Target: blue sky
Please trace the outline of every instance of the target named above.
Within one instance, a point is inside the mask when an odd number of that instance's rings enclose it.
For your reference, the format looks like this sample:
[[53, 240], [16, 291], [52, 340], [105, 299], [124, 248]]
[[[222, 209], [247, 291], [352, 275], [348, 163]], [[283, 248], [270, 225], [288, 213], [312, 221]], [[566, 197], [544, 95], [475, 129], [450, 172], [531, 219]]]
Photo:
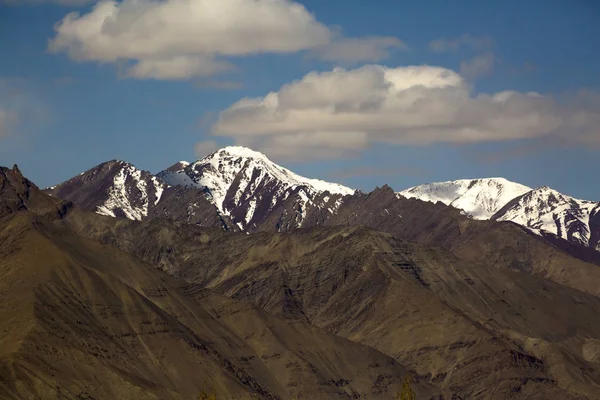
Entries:
[[[179, 160], [193, 160], [218, 146], [246, 143], [300, 174], [340, 182], [366, 191], [386, 183], [398, 190], [424, 182], [476, 177], [501, 176], [533, 187], [546, 185], [579, 198], [600, 200], [600, 186], [596, 183], [600, 165], [600, 29], [595, 22], [600, 16], [600, 6], [594, 1], [460, 1], [300, 1], [268, 0], [259, 11], [249, 0], [226, 0], [181, 13], [206, 2], [199, 0], [165, 0], [162, 6], [146, 1], [114, 3], [111, 9], [118, 14], [103, 32], [88, 16], [102, 17], [100, 6], [83, 0], [26, 0], [17, 4], [0, 0], [0, 46], [4, 55], [0, 64], [0, 165], [19, 164], [24, 173], [40, 186], [53, 185], [109, 159], [123, 159], [155, 173]], [[55, 25], [74, 10], [81, 14], [60, 25]], [[270, 91], [277, 96], [276, 106], [264, 99]], [[208, 12], [222, 19], [206, 21]], [[229, 4], [231, 9], [218, 9], [219, 4]], [[494, 94], [513, 90], [511, 96]]]

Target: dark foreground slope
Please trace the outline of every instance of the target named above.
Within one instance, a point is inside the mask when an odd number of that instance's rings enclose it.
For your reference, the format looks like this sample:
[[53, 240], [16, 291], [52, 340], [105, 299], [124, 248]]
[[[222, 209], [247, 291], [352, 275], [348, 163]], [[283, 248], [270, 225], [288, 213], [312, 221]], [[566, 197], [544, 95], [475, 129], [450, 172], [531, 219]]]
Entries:
[[[246, 303], [224, 297], [169, 276], [121, 250], [84, 238], [65, 227], [60, 221], [64, 214], [51, 219], [46, 212], [54, 208], [54, 202], [44, 203], [44, 197], [29, 196], [12, 182], [19, 182], [17, 171], [3, 169], [0, 184], [0, 203], [5, 211], [0, 218], [0, 377], [0, 398], [13, 399], [63, 398], [72, 399], [194, 399], [204, 389], [214, 388], [224, 398], [249, 398], [250, 394], [266, 399], [392, 398], [400, 389], [405, 369], [390, 356], [327, 332], [304, 321], [286, 321]], [[429, 384], [415, 384], [420, 397], [429, 398], [436, 393]], [[90, 214], [89, 224], [118, 220]], [[43, 216], [28, 210], [30, 198], [32, 207], [45, 212]], [[35, 185], [28, 183], [29, 192], [36, 191]]]

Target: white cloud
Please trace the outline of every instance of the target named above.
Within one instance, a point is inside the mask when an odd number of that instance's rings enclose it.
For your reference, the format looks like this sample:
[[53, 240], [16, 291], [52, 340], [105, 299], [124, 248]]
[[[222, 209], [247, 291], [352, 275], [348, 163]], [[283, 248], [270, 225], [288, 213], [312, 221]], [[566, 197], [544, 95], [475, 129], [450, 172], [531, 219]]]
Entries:
[[486, 53], [476, 56], [469, 61], [463, 61], [460, 65], [460, 72], [462, 76], [470, 80], [474, 80], [480, 77], [486, 76], [492, 73], [496, 62], [496, 56], [491, 52], [486, 52]]
[[216, 141], [212, 140], [205, 140], [207, 141], [198, 142], [194, 147], [194, 151], [196, 156], [200, 158], [204, 157], [211, 153], [212, 153], [220, 148]]
[[487, 49], [492, 46], [492, 40], [488, 37], [475, 37], [469, 34], [465, 34], [457, 38], [451, 39], [442, 38], [434, 40], [430, 42], [429, 46], [431, 50], [438, 53], [452, 51], [458, 51], [460, 47], [467, 46], [477, 50]]
[[600, 143], [600, 94], [593, 92], [581, 92], [559, 99], [534, 93], [507, 91], [490, 94], [475, 94], [470, 84], [456, 72], [445, 68], [429, 66], [416, 66], [392, 68], [376, 65], [370, 65], [350, 70], [338, 68], [324, 73], [311, 72], [304, 77], [260, 98], [244, 98], [221, 112], [211, 131], [214, 135], [231, 138], [237, 143], [254, 147], [276, 157], [289, 157], [295, 160], [341, 157], [358, 152], [377, 142], [393, 144], [468, 143], [559, 137], [572, 143]]
[[138, 78], [179, 79], [210, 75], [231, 70], [232, 66], [224, 58], [265, 53], [293, 53], [309, 50], [327, 60], [354, 61], [374, 60], [385, 58], [390, 50], [404, 46], [398, 39], [387, 37], [345, 38], [320, 22], [300, 4], [290, 0], [126, 0], [121, 2], [106, 0], [100, 2], [87, 14], [69, 13], [55, 27], [56, 35], [49, 43], [49, 50], [56, 53], [65, 52], [74, 60], [110, 63], [124, 62], [127, 68], [123, 75]]

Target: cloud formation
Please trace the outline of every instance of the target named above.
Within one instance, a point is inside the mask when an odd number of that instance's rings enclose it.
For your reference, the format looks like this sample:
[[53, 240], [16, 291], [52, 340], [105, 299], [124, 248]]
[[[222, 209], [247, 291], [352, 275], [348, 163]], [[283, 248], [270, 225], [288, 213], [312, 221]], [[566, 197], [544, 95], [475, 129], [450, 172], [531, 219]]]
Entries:
[[460, 65], [460, 74], [464, 77], [471, 80], [475, 80], [478, 78], [489, 75], [493, 72], [496, 61], [496, 56], [491, 52], [489, 51], [483, 54], [478, 55], [468, 61], [463, 61]]
[[583, 91], [559, 98], [528, 92], [505, 91], [489, 94], [477, 94], [470, 83], [455, 71], [435, 66], [415, 66], [392, 68], [376, 65], [369, 65], [356, 69], [337, 68], [328, 72], [311, 72], [298, 81], [285, 85], [277, 92], [272, 92], [263, 97], [242, 99], [220, 113], [217, 121], [212, 128], [212, 134], [233, 139], [236, 143], [257, 148], [272, 156], [298, 161], [336, 158], [355, 154], [375, 143], [386, 143], [396, 145], [425, 145], [435, 143], [448, 143], [463, 144], [524, 139], [557, 138], [577, 145], [600, 144], [600, 94], [590, 91]]
[[450, 39], [442, 38], [431, 41], [429, 45], [431, 50], [438, 53], [454, 51], [458, 51], [462, 47], [469, 47], [475, 50], [483, 50], [491, 47], [493, 43], [492, 39], [488, 37], [475, 37], [469, 34], [464, 34], [458, 38]]
[[125, 77], [162, 79], [171, 80], [212, 75], [234, 69], [228, 58], [265, 53], [278, 53], [282, 54], [306, 51], [315, 56], [332, 61], [353, 62], [384, 59], [390, 49], [404, 48], [403, 43], [397, 39], [387, 37], [345, 38], [320, 22], [300, 4], [290, 0], [126, 0], [120, 2], [106, 0], [99, 2], [88, 14], [69, 13], [55, 27], [56, 35], [49, 43], [49, 50], [55, 53], [65, 52], [75, 61], [92, 61], [104, 63], [120, 63], [125, 66], [123, 73]]

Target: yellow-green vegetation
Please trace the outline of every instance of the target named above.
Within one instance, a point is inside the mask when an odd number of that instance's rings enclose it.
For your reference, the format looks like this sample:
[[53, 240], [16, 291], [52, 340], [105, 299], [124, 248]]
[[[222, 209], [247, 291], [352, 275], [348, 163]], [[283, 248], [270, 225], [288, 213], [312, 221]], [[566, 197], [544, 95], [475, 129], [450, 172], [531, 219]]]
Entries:
[[416, 399], [415, 394], [412, 388], [412, 380], [410, 375], [406, 374], [404, 378], [401, 392], [396, 397], [397, 400], [414, 400]]

